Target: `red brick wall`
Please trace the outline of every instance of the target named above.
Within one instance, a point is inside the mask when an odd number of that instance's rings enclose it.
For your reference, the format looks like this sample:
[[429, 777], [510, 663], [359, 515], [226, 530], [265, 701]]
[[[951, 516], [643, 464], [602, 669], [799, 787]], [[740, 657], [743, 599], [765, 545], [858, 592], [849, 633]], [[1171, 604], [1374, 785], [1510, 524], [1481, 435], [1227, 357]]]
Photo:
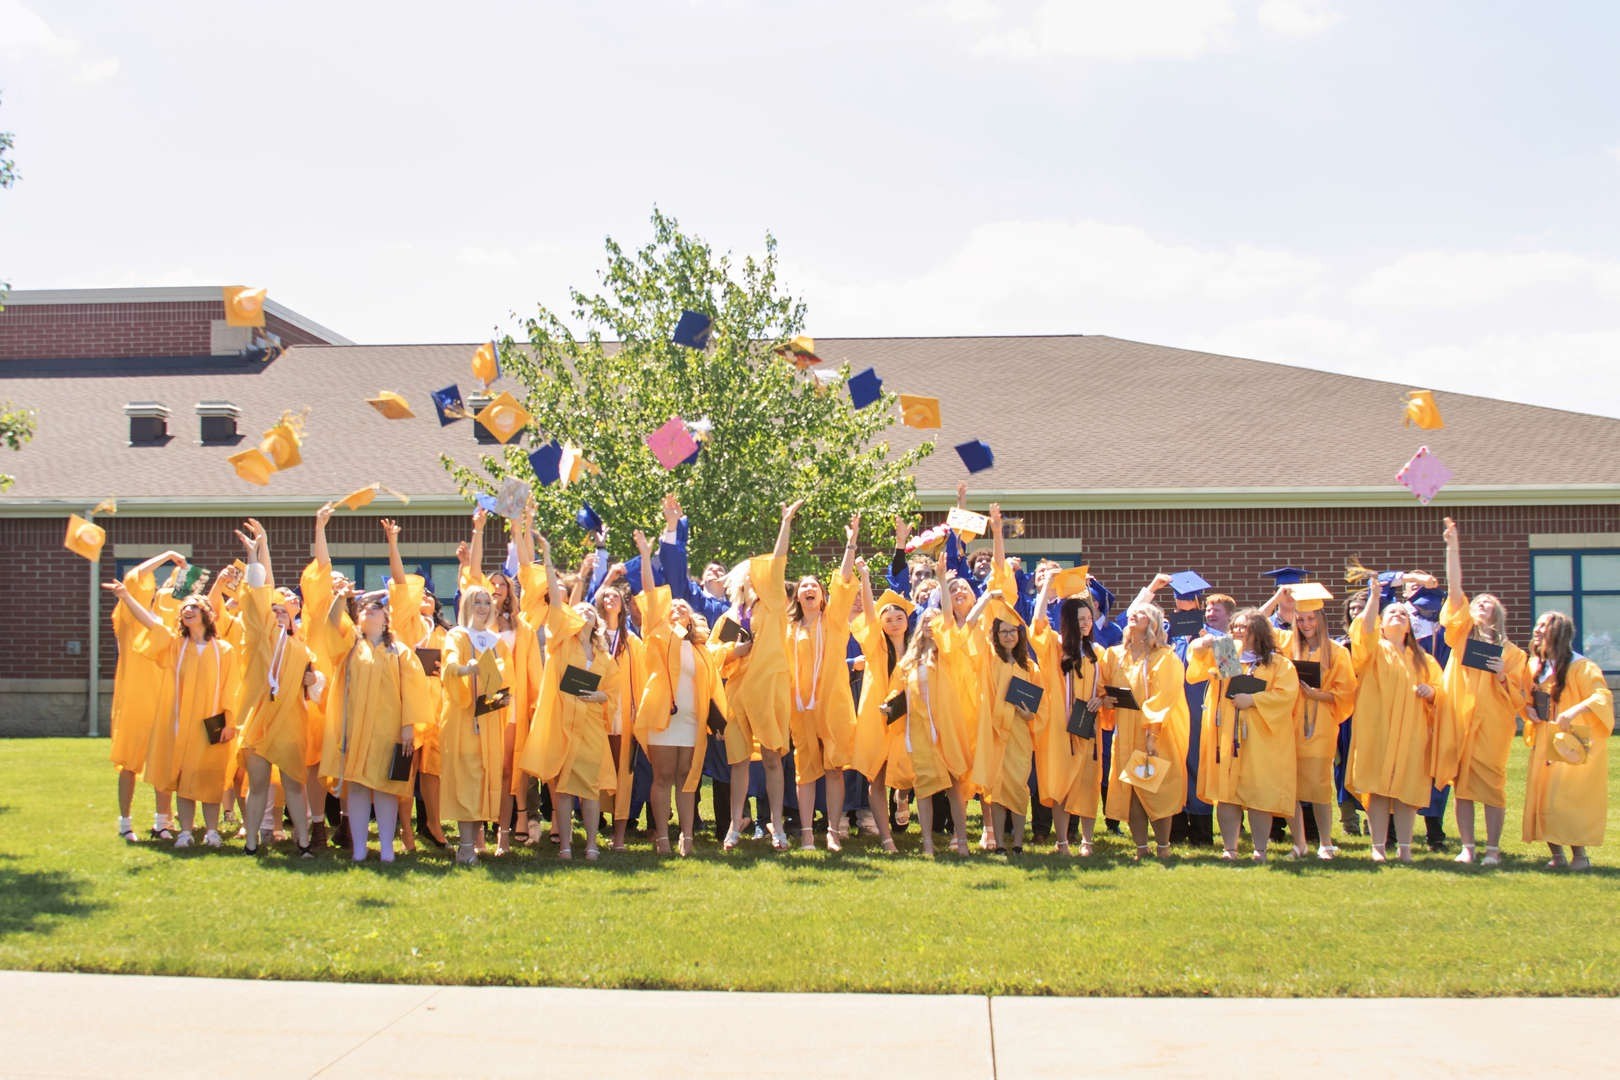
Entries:
[[[1342, 596], [1342, 568], [1352, 552], [1374, 568], [1424, 569], [1444, 575], [1440, 509], [1379, 509], [1123, 511], [1023, 511], [1029, 541], [1080, 536], [1093, 572], [1125, 601], [1156, 572], [1191, 568], [1244, 604], [1263, 602], [1271, 593], [1270, 581], [1259, 574], [1280, 564], [1308, 567]], [[0, 676], [19, 678], [83, 678], [88, 656], [69, 657], [64, 648], [70, 639], [88, 643], [86, 563], [60, 547], [66, 519], [0, 519], [0, 594], [6, 597], [14, 623]], [[1469, 591], [1495, 591], [1509, 608], [1511, 635], [1523, 644], [1530, 636], [1528, 538], [1531, 533], [1620, 532], [1620, 506], [1454, 508], [1464, 542], [1464, 563]], [[230, 532], [239, 518], [110, 518], [100, 521], [108, 531], [109, 554], [103, 561], [104, 578], [112, 575], [111, 545], [192, 543], [195, 561], [215, 571], [238, 555]], [[310, 518], [265, 518], [278, 570], [285, 578], [297, 572], [307, 558], [311, 536]], [[402, 518], [405, 542], [443, 544], [446, 556], [467, 533], [465, 515]], [[342, 514], [331, 521], [327, 536], [331, 543], [376, 543], [381, 537], [377, 516]], [[110, 677], [114, 667], [109, 601], [102, 604], [103, 675]], [[485, 536], [486, 563], [505, 550], [499, 524], [492, 521]], [[692, 551], [694, 565], [702, 565], [702, 548]]]
[[[211, 322], [224, 318], [223, 298], [209, 302], [12, 305], [0, 312], [0, 359], [121, 358], [211, 355]], [[325, 340], [267, 314], [267, 328], [280, 336], [285, 344], [323, 344]]]

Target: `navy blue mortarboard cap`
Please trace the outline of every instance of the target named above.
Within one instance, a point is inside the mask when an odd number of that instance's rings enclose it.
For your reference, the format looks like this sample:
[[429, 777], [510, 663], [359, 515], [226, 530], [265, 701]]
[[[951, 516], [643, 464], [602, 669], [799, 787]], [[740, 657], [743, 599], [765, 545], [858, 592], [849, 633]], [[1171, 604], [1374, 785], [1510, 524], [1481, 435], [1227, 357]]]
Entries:
[[1183, 571], [1172, 576], [1170, 582], [1171, 587], [1178, 599], [1195, 599], [1199, 594], [1211, 588], [1208, 582], [1195, 572], [1191, 571]]
[[847, 384], [851, 399], [856, 408], [863, 409], [875, 403], [880, 399], [882, 391], [882, 381], [873, 368], [869, 368], [850, 377]]
[[994, 456], [990, 446], [980, 439], [955, 445], [955, 449], [969, 473], [975, 473], [991, 469], [994, 464]]
[[1273, 578], [1276, 585], [1280, 586], [1296, 584], [1304, 581], [1310, 572], [1305, 569], [1290, 566], [1286, 566], [1264, 572], [1261, 576], [1267, 576]]
[[1110, 590], [1094, 577], [1089, 577], [1088, 582], [1088, 590], [1097, 605], [1099, 618], [1107, 616], [1113, 604], [1114, 597]]
[[561, 464], [563, 448], [556, 440], [552, 440], [529, 454], [528, 459], [539, 483], [548, 485], [559, 482], [561, 477]]
[[484, 493], [478, 493], [475, 497], [475, 501], [478, 506], [487, 512], [493, 514], [498, 513], [497, 508], [497, 500], [495, 496]]
[[446, 426], [465, 417], [465, 408], [462, 396], [458, 386], [453, 384], [444, 388], [432, 391], [431, 395], [441, 426]]
[[1437, 620], [1446, 596], [1445, 591], [1437, 588], [1424, 588], [1419, 590], [1407, 600], [1417, 610], [1418, 614], [1432, 621]]
[[712, 318], [705, 314], [688, 310], [683, 312], [672, 337], [672, 342], [677, 345], [703, 351], [707, 346], [713, 324]]
[[603, 521], [599, 514], [587, 503], [581, 505], [575, 516], [576, 523], [585, 531], [592, 534], [600, 533], [603, 527]]

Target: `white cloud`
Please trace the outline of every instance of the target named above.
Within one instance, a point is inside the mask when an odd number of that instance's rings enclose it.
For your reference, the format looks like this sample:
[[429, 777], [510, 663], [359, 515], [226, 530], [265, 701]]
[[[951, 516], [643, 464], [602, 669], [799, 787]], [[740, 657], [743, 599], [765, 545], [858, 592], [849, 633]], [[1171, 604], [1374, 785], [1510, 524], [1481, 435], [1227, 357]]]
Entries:
[[1156, 57], [1189, 58], [1224, 46], [1237, 15], [1230, 0], [1133, 0], [1123, 3], [1112, 0], [1045, 0], [1024, 23], [991, 34], [977, 42], [976, 53], [1014, 57], [1063, 56], [1119, 60]]
[[1264, 29], [1281, 36], [1295, 38], [1315, 36], [1325, 32], [1343, 20], [1344, 16], [1330, 0], [1262, 0], [1256, 12], [1257, 21]]
[[1409, 253], [1370, 273], [1353, 289], [1352, 298], [1358, 303], [1376, 307], [1424, 309], [1479, 307], [1501, 304], [1512, 296], [1543, 288], [1590, 291], [1602, 295], [1620, 294], [1620, 262], [1564, 252], [1428, 252]]
[[100, 82], [115, 76], [120, 68], [116, 57], [91, 56], [78, 39], [58, 32], [45, 19], [19, 0], [0, 0], [0, 53], [13, 58], [42, 57], [49, 61], [72, 66], [77, 80], [87, 83]]
[[948, 0], [938, 11], [950, 21], [962, 23], [973, 23], [993, 21], [1001, 15], [1001, 9], [991, 0]]

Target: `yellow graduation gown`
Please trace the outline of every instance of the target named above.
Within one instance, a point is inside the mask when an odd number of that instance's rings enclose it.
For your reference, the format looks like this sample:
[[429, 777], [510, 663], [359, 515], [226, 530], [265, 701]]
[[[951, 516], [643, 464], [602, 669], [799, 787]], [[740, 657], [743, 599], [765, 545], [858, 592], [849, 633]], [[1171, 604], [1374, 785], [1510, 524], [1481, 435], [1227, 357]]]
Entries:
[[[420, 575], [405, 575], [405, 581], [390, 581], [389, 588], [389, 626], [396, 640], [410, 649], [438, 649], [443, 663], [445, 629], [433, 619], [420, 613], [427, 583]], [[424, 685], [427, 698], [423, 710], [426, 720], [415, 727], [415, 768], [419, 774], [438, 776], [441, 771], [440, 723], [442, 714], [443, 681], [437, 676], [428, 676], [424, 667]]]
[[1210, 683], [1204, 697], [1197, 789], [1198, 798], [1212, 805], [1227, 804], [1276, 815], [1291, 816], [1295, 808], [1297, 784], [1297, 747], [1296, 722], [1299, 684], [1296, 669], [1283, 653], [1276, 652], [1264, 663], [1244, 664], [1244, 673], [1263, 679], [1267, 689], [1254, 695], [1254, 707], [1239, 711], [1226, 696], [1229, 680], [1219, 677], [1212, 648], [1189, 649], [1186, 670], [1187, 683]]
[[789, 729], [794, 750], [795, 779], [798, 784], [812, 784], [828, 772], [846, 769], [852, 761], [855, 732], [855, 710], [847, 664], [851, 604], [855, 588], [854, 577], [832, 579], [823, 611], [812, 628], [796, 623], [787, 624], [785, 646], [788, 658], [792, 706]]
[[[1580, 764], [1570, 764], [1552, 748], [1558, 728], [1550, 719], [1526, 725], [1526, 739], [1531, 749], [1522, 832], [1524, 841], [1589, 847], [1603, 844], [1607, 811], [1607, 744], [1614, 725], [1613, 697], [1599, 666], [1581, 656], [1570, 663], [1563, 692], [1552, 706], [1551, 717], [1582, 704], [1587, 711], [1571, 722], [1572, 730], [1589, 743], [1588, 759]], [[1553, 686], [1550, 676], [1537, 687], [1551, 693]]]
[[862, 614], [853, 619], [852, 633], [860, 645], [866, 663], [857, 713], [852, 765], [870, 781], [875, 781], [879, 772], [887, 768], [885, 779], [887, 786], [898, 789], [909, 789], [915, 781], [915, 772], [905, 745], [905, 727], [901, 724], [889, 724], [880, 707], [896, 690], [890, 665], [889, 647], [881, 625]]
[[953, 668], [967, 661], [958, 651], [959, 642], [937, 635], [940, 644], [938, 664], [907, 670], [893, 682], [896, 687], [903, 685], [907, 696], [907, 715], [896, 726], [903, 729], [903, 744], [913, 766], [915, 779], [913, 789], [918, 799], [928, 798], [955, 785], [966, 793], [971, 776], [971, 763], [965, 743], [967, 699], [960, 689], [963, 678]]
[[[1359, 681], [1345, 786], [1358, 796], [1383, 796], [1420, 809], [1430, 803], [1432, 778], [1429, 767], [1429, 739], [1444, 691], [1441, 668], [1431, 656], [1422, 652], [1421, 668], [1415, 668], [1409, 651], [1395, 646], [1382, 638], [1376, 614], [1369, 607], [1351, 623], [1351, 654]], [[1426, 702], [1417, 696], [1416, 687], [1422, 683], [1433, 687], [1436, 696]]]
[[1031, 645], [1036, 654], [1045, 691], [1034, 734], [1034, 753], [1039, 797], [1043, 806], [1062, 806], [1068, 813], [1094, 820], [1101, 798], [1102, 758], [1101, 724], [1098, 737], [1083, 740], [1067, 731], [1072, 702], [1091, 701], [1099, 674], [1098, 663], [1082, 654], [1079, 671], [1068, 675], [1062, 672], [1062, 644], [1060, 636], [1052, 630], [1045, 612], [1037, 612], [1029, 633]]
[[379, 642], [375, 647], [359, 636], [345, 615], [341, 627], [333, 629], [324, 617], [309, 624], [319, 649], [334, 657], [334, 673], [325, 696], [327, 725], [319, 774], [334, 784], [354, 782], [380, 793], [398, 797], [410, 793], [410, 781], [390, 781], [389, 776], [396, 745], [400, 743], [403, 727], [422, 724], [429, 699], [425, 686], [426, 678], [414, 651], [396, 641], [391, 648]]
[[[767, 555], [750, 558], [750, 577], [758, 598], [753, 606], [750, 619], [752, 646], [747, 657], [736, 658], [733, 647], [721, 646], [729, 702], [732, 708], [731, 722], [742, 725], [738, 736], [745, 735], [764, 749], [784, 753], [788, 750], [792, 708], [787, 638], [786, 595], [784, 581], [785, 559]], [[731, 757], [732, 741], [728, 723], [728, 761]]]
[[[660, 586], [637, 597], [643, 611], [641, 623], [645, 637], [642, 652], [645, 675], [634, 711], [634, 737], [646, 747], [649, 737], [666, 729], [672, 716], [682, 669], [682, 652], [689, 643], [685, 637], [676, 635], [670, 620], [671, 592], [668, 586]], [[711, 702], [726, 715], [726, 698], [715, 655], [702, 645], [691, 644], [693, 659], [693, 703], [698, 721], [691, 766], [686, 776], [681, 778], [681, 791], [695, 793], [701, 781], [708, 736], [708, 719]], [[625, 802], [628, 813], [628, 773], [626, 764], [621, 772], [616, 802]], [[630, 740], [626, 738], [623, 743], [627, 757]]]
[[[478, 674], [460, 675], [451, 673], [451, 666], [476, 663], [480, 654], [466, 628], [458, 627], [446, 633], [440, 671], [441, 705], [439, 724], [441, 795], [441, 812], [447, 818], [460, 821], [498, 821], [502, 796], [503, 738], [510, 705], [474, 716], [476, 699], [499, 690], [481, 686]], [[509, 647], [496, 635], [492, 648], [503, 676], [509, 684], [513, 665]]]
[[[267, 586], [254, 587], [243, 584], [239, 594], [243, 640], [239, 653], [241, 674], [238, 714], [241, 718], [241, 749], [261, 757], [300, 785], [305, 778], [306, 703], [305, 674], [314, 664], [309, 649], [294, 633], [283, 633], [272, 610], [272, 590]], [[273, 695], [269, 676], [274, 672], [278, 684]]]
[[628, 612], [621, 614], [621, 623], [617, 639], [612, 633], [604, 631], [618, 667], [617, 677], [619, 688], [608, 716], [610, 735], [619, 736], [618, 752], [614, 760], [614, 801], [611, 810], [616, 820], [628, 818], [631, 793], [630, 787], [634, 752], [637, 709], [646, 683], [647, 669], [645, 642], [630, 627]]
[[518, 577], [519, 597], [518, 617], [512, 646], [513, 670], [511, 677], [513, 697], [509, 721], [515, 728], [511, 785], [510, 794], [519, 795], [528, 778], [515, 763], [521, 760], [530, 735], [535, 712], [539, 702], [546, 655], [543, 640], [550, 610], [549, 583], [542, 565], [531, 563], [520, 568]]
[[[111, 614], [118, 651], [111, 707], [109, 760], [121, 770], [138, 773], [143, 770], [158, 704], [161, 669], [140, 649], [145, 628], [120, 599]], [[151, 572], [140, 574], [133, 568], [123, 577], [131, 602], [146, 608], [151, 607], [155, 594], [155, 579]]]
[[989, 802], [1019, 815], [1026, 813], [1029, 801], [1028, 781], [1032, 767], [1034, 748], [1034, 719], [1026, 720], [1004, 698], [1013, 676], [1040, 685], [1041, 673], [1035, 668], [1025, 668], [999, 657], [993, 648], [985, 648], [977, 662], [979, 677], [976, 712], [978, 728], [973, 771], [974, 784]]
[[[1151, 821], [1178, 814], [1185, 806], [1187, 786], [1186, 757], [1190, 718], [1185, 695], [1185, 667], [1169, 646], [1154, 647], [1144, 658], [1132, 659], [1125, 643], [1106, 649], [1100, 666], [1103, 684], [1131, 688], [1141, 710], [1115, 709], [1104, 699], [1105, 715], [1111, 715], [1115, 733], [1112, 750], [1115, 775], [1108, 786], [1106, 815], [1117, 820], [1128, 820], [1132, 791], [1136, 793]], [[1156, 790], [1150, 792], [1117, 779], [1134, 751], [1145, 751], [1148, 732], [1156, 732], [1155, 754], [1169, 762], [1169, 772]]]
[[[519, 766], [525, 772], [554, 785], [559, 793], [592, 800], [615, 790], [616, 773], [608, 739], [609, 710], [615, 707], [615, 696], [622, 691], [619, 666], [603, 649], [595, 648], [588, 665], [580, 639], [586, 623], [569, 607], [563, 605], [550, 608], [547, 625], [547, 660], [541, 683], [540, 696]], [[583, 667], [601, 676], [599, 688], [610, 697], [607, 703], [588, 703], [558, 689], [567, 666]]]
[[1319, 662], [1322, 670], [1322, 689], [1334, 697], [1331, 703], [1306, 699], [1302, 682], [1296, 708], [1295, 726], [1297, 733], [1296, 799], [1300, 802], [1336, 804], [1337, 794], [1333, 774], [1339, 727], [1354, 710], [1357, 682], [1349, 651], [1329, 638], [1325, 649], [1306, 657], [1298, 635], [1286, 630], [1278, 630], [1277, 646], [1294, 661], [1305, 660]]
[[221, 802], [233, 749], [230, 740], [209, 744], [203, 719], [224, 711], [227, 727], [234, 727], [237, 690], [231, 645], [215, 637], [198, 648], [184, 635], [161, 625], [146, 630], [143, 638], [145, 654], [162, 670], [157, 689], [157, 706], [147, 754], [144, 779], [160, 791], [174, 791], [179, 797], [209, 804]]
[[1465, 666], [1462, 661], [1467, 641], [1475, 626], [1468, 605], [1457, 607], [1447, 598], [1440, 617], [1451, 652], [1443, 671], [1444, 694], [1436, 722], [1431, 765], [1437, 788], [1454, 784], [1456, 797], [1496, 807], [1506, 807], [1506, 771], [1517, 728], [1517, 718], [1525, 707], [1529, 690], [1526, 653], [1511, 642], [1504, 643], [1503, 655], [1505, 682], [1492, 673]]
[[[334, 660], [326, 653], [322, 636], [313, 632], [314, 625], [325, 620], [333, 596], [330, 568], [323, 570], [312, 559], [300, 574], [301, 613], [298, 633], [314, 656], [316, 669], [325, 679], [326, 691], [321, 700], [306, 703], [305, 769], [320, 765], [324, 749], [327, 726], [327, 704], [331, 699], [334, 676]], [[305, 793], [313, 800], [314, 793]]]

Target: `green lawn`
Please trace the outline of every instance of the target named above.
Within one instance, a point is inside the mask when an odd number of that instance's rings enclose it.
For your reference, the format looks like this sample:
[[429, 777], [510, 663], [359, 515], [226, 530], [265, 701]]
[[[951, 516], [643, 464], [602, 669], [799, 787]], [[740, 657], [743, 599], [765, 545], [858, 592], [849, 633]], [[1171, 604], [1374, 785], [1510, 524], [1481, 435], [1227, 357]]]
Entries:
[[[1207, 854], [1133, 866], [1124, 840], [1110, 837], [1088, 861], [1047, 854], [922, 858], [914, 826], [894, 858], [862, 839], [842, 853], [773, 855], [759, 842], [727, 857], [706, 840], [693, 860], [660, 860], [647, 851], [564, 865], [530, 851], [457, 872], [440, 853], [354, 868], [334, 852], [311, 864], [277, 852], [260, 859], [146, 843], [128, 847], [114, 836], [115, 780], [103, 740], [0, 740], [0, 968], [368, 981], [653, 988], [1113, 995], [1614, 995], [1620, 988], [1620, 857], [1597, 848], [1597, 869], [1583, 876], [1543, 871], [1544, 855], [1517, 842], [1523, 754], [1514, 758], [1505, 865], [1491, 872], [1423, 853], [1414, 867], [1372, 867], [1364, 839], [1346, 841], [1340, 861], [1227, 865]], [[150, 825], [150, 792], [138, 792], [136, 826]], [[1611, 800], [1610, 834], [1620, 841], [1620, 796]]]

